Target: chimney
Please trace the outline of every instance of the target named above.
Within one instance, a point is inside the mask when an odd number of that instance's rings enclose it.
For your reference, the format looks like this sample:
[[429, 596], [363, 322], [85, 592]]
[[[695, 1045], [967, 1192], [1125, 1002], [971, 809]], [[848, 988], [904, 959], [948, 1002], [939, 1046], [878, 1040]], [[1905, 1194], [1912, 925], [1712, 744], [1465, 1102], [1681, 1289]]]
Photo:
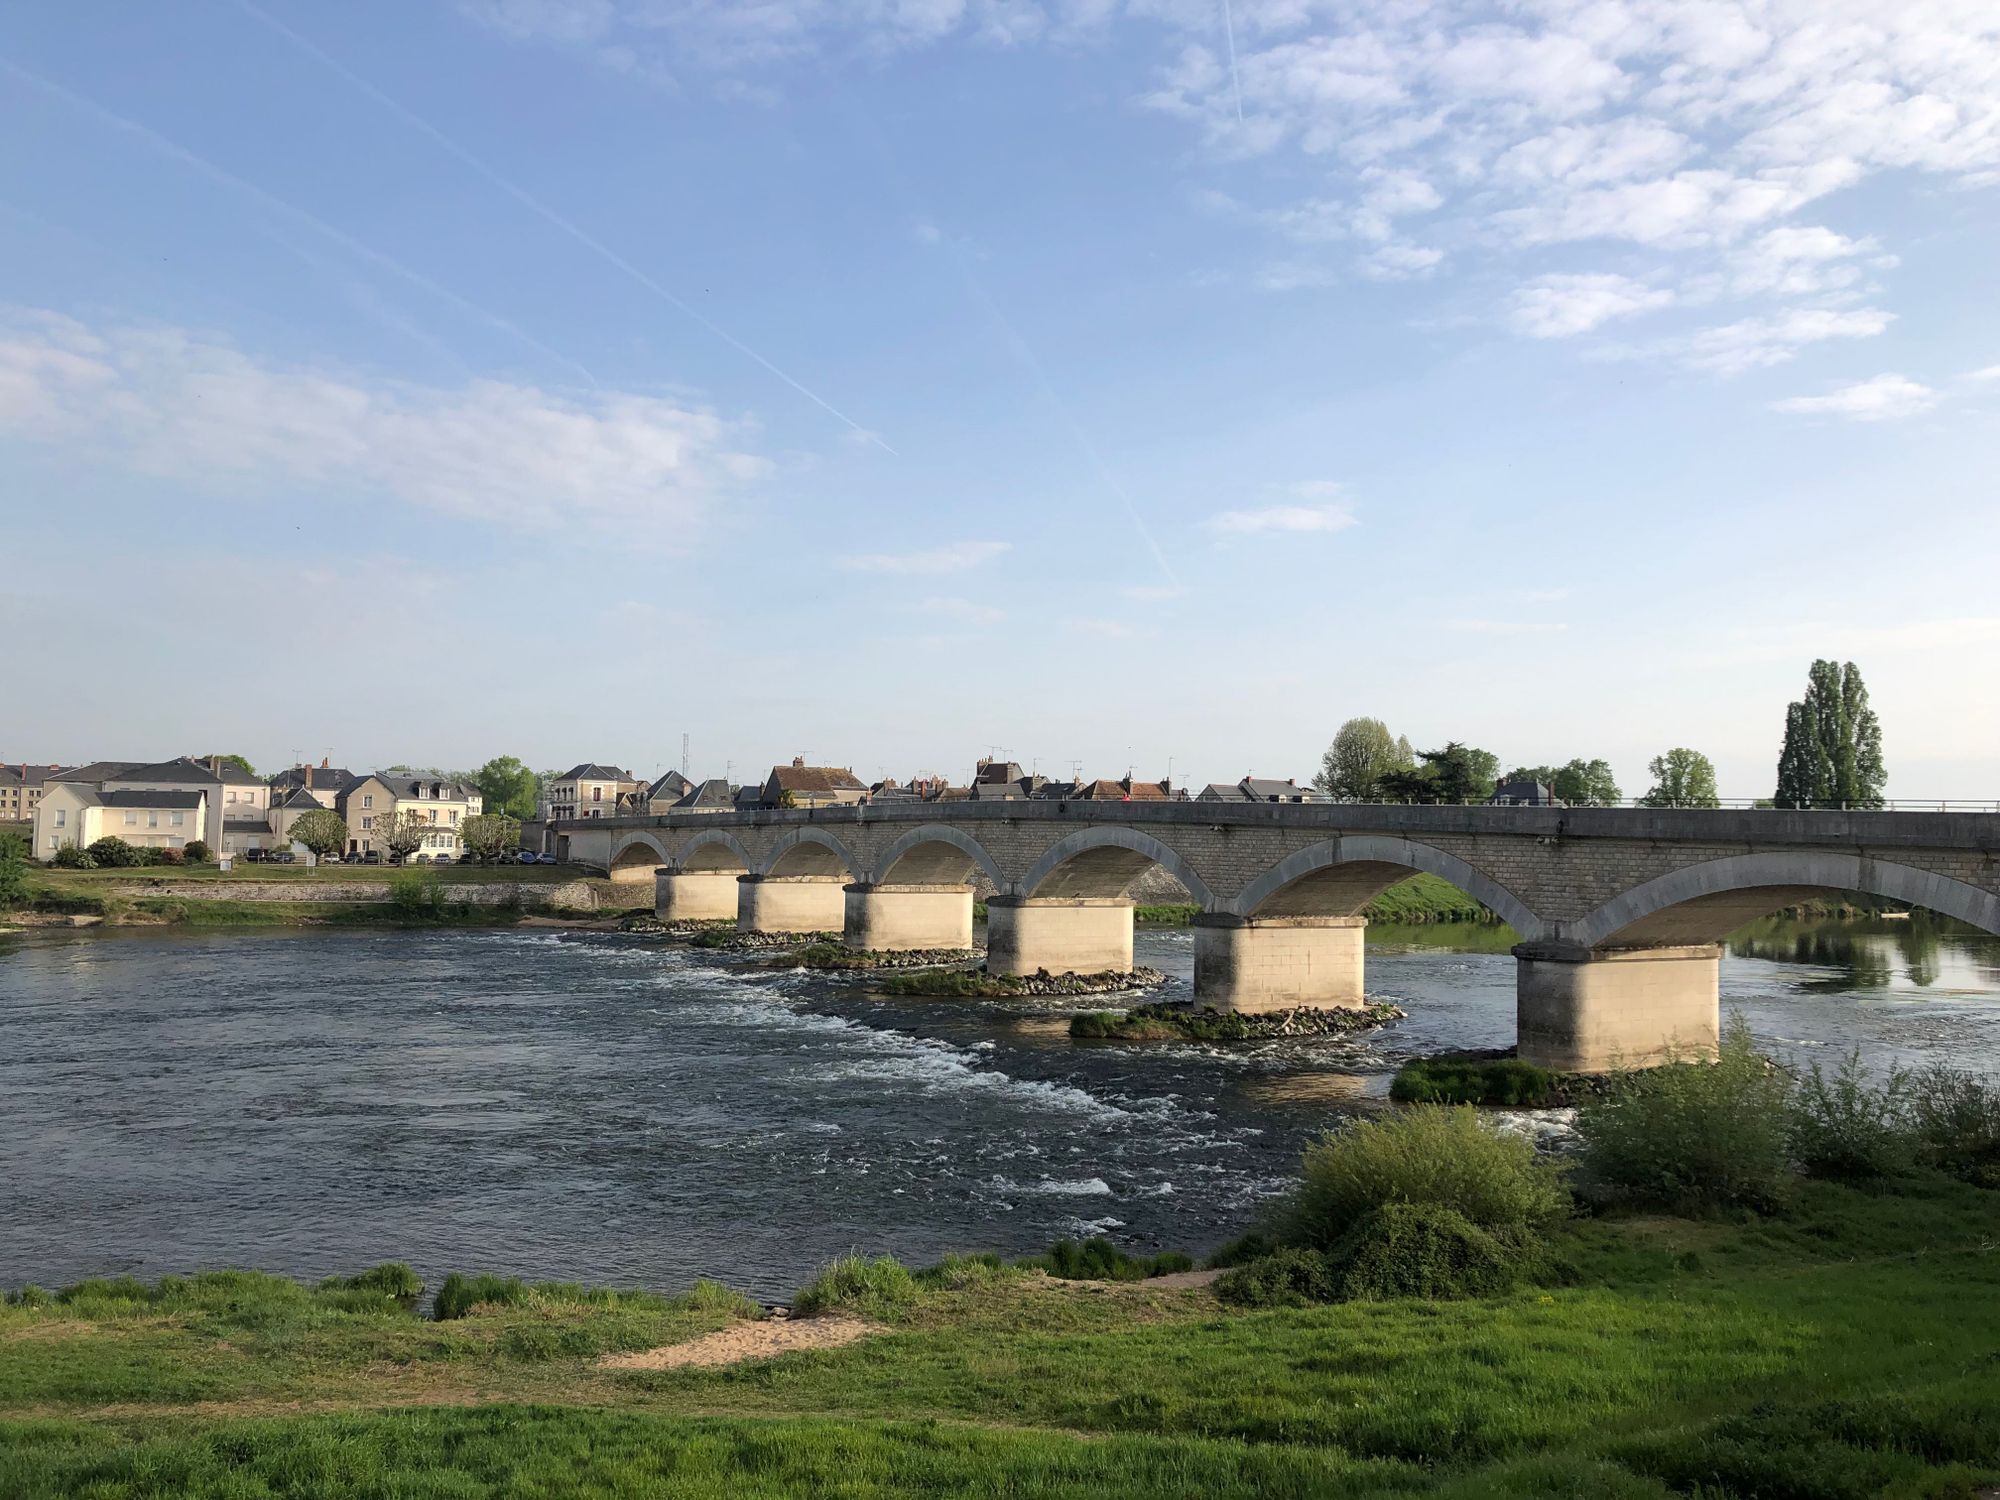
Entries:
[[327, 769], [329, 766], [329, 758], [323, 756], [320, 766], [321, 769]]
[[211, 755], [208, 759], [208, 767], [211, 773], [219, 777], [221, 760], [220, 755]]
[[313, 775], [314, 767], [308, 763], [304, 768], [304, 788], [309, 792], [313, 786]]
[[792, 762], [793, 768], [804, 768], [805, 762], [802, 755], [795, 755]]

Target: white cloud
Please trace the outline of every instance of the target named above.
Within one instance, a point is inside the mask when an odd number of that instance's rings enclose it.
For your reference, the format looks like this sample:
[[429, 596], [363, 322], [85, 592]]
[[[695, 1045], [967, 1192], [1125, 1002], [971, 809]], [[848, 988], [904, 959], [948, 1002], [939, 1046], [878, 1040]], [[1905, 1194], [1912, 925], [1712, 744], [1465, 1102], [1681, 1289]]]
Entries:
[[1968, 372], [1964, 378], [1971, 381], [1980, 382], [2000, 381], [2000, 365], [1995, 365]]
[[1710, 327], [1654, 347], [1656, 352], [1672, 355], [1692, 367], [1725, 376], [1789, 361], [1808, 345], [1829, 340], [1874, 337], [1885, 331], [1894, 316], [1877, 308], [1840, 309], [1817, 308], [1797, 310]]
[[1346, 529], [1358, 523], [1346, 505], [1338, 503], [1324, 503], [1316, 505], [1276, 505], [1252, 509], [1232, 509], [1219, 513], [1206, 523], [1212, 529], [1225, 535], [1252, 535], [1276, 533], [1328, 533]]
[[735, 449], [740, 428], [707, 411], [661, 397], [615, 392], [563, 395], [491, 379], [445, 388], [260, 360], [214, 334], [164, 326], [94, 327], [48, 312], [0, 312], [0, 432], [58, 445], [84, 458], [212, 490], [286, 493], [301, 487], [372, 494], [461, 518], [529, 530], [641, 526], [656, 540], [702, 518], [723, 495], [767, 472], [768, 462]]
[[1539, 338], [1565, 338], [1587, 332], [1608, 321], [1637, 315], [1669, 305], [1675, 299], [1670, 291], [1653, 288], [1626, 276], [1611, 274], [1560, 274], [1544, 276], [1516, 291], [1508, 321], [1517, 331]]
[[1772, 229], [1733, 255], [1730, 274], [1731, 289], [1741, 294], [1774, 292], [1785, 295], [1810, 295], [1850, 287], [1862, 277], [1862, 264], [1885, 270], [1899, 264], [1896, 257], [1883, 254], [1874, 238], [1853, 239], [1821, 226], [1784, 226]]
[[964, 541], [901, 554], [872, 554], [848, 556], [836, 559], [836, 565], [852, 571], [881, 574], [926, 575], [948, 574], [972, 570], [1010, 551], [1010, 543], [995, 541]]
[[1841, 388], [1825, 395], [1788, 398], [1771, 403], [1773, 410], [1788, 414], [1837, 416], [1859, 421], [1885, 421], [1902, 419], [1929, 411], [1938, 401], [1938, 392], [1899, 374], [1885, 373], [1870, 380]]

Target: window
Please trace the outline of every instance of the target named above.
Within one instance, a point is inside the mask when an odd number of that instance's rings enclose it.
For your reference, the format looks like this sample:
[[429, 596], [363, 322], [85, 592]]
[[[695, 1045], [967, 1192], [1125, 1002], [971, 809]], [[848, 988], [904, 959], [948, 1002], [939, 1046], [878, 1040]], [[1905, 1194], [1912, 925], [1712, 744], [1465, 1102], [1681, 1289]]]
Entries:
[[237, 801], [237, 793], [233, 790], [229, 790], [226, 794], [225, 801], [232, 804]]
[[55, 824], [59, 828], [66, 826], [66, 809], [58, 808], [55, 814]]
[[178, 827], [183, 826], [184, 820], [184, 813], [177, 811], [171, 813], [170, 820], [171, 826]]
[[591, 789], [591, 800], [599, 803], [602, 799], [602, 792], [603, 790], [601, 786], [593, 786]]
[[136, 826], [137, 820], [137, 816], [135, 812], [126, 812], [123, 817], [123, 821], [126, 826]]
[[436, 809], [428, 809], [428, 821], [432, 824], [436, 824], [438, 820], [438, 813]]
[[372, 830], [373, 822], [373, 817], [364, 815], [361, 820], [361, 826], [364, 831]]
[[156, 829], [159, 825], [159, 816], [157, 811], [149, 810], [147, 816], [147, 827]]
[[372, 794], [364, 794], [362, 800], [363, 808], [372, 808], [373, 804], [373, 799]]

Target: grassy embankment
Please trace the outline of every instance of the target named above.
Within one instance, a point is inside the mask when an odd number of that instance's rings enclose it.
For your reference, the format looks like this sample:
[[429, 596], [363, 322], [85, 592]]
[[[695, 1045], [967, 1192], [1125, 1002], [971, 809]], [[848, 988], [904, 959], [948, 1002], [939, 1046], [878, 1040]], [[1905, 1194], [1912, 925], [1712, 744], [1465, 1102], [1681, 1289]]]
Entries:
[[1254, 1312], [1232, 1310], [1205, 1291], [1080, 1287], [965, 1262], [907, 1288], [898, 1279], [864, 1307], [892, 1331], [850, 1348], [713, 1371], [611, 1373], [596, 1356], [682, 1340], [732, 1321], [731, 1300], [592, 1296], [567, 1287], [527, 1291], [448, 1323], [429, 1322], [382, 1294], [319, 1291], [239, 1273], [172, 1283], [162, 1291], [88, 1283], [49, 1305], [0, 1309], [0, 1493], [20, 1497], [640, 1495], [715, 1497], [914, 1494], [1299, 1496], [1408, 1494], [1544, 1497], [1971, 1495], [2000, 1480], [2000, 1373], [1991, 1332], [2000, 1325], [2000, 1195], [1922, 1174], [1866, 1189], [1812, 1182], [1784, 1216], [1727, 1221], [1621, 1216], [1570, 1222], [1555, 1238], [1565, 1271], [1547, 1287], [1458, 1303], [1400, 1300]]
[[[569, 867], [425, 866], [404, 868], [330, 866], [316, 869], [281, 866], [240, 866], [225, 873], [211, 866], [76, 870], [31, 869], [26, 899], [19, 910], [29, 918], [86, 917], [111, 925], [222, 927], [265, 925], [320, 926], [402, 924], [477, 926], [509, 925], [546, 906], [546, 894], [559, 885], [581, 881], [603, 902], [631, 891]], [[191, 883], [219, 891], [233, 886], [288, 885], [300, 891], [298, 899], [242, 899], [226, 896], [174, 894]], [[327, 900], [306, 897], [307, 889], [363, 884], [388, 887], [388, 899]], [[477, 904], [453, 897], [454, 888], [474, 884], [518, 886], [520, 899]], [[617, 908], [607, 907], [584, 915], [603, 916]]]

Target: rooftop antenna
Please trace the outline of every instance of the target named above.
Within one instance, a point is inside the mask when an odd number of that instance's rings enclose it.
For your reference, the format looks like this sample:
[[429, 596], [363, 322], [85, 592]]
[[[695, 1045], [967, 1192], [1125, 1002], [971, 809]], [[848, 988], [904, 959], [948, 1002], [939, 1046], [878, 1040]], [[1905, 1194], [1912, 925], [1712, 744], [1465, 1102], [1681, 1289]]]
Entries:
[[682, 740], [681, 773], [685, 779], [689, 777], [690, 764], [689, 747], [689, 735], [683, 732]]

